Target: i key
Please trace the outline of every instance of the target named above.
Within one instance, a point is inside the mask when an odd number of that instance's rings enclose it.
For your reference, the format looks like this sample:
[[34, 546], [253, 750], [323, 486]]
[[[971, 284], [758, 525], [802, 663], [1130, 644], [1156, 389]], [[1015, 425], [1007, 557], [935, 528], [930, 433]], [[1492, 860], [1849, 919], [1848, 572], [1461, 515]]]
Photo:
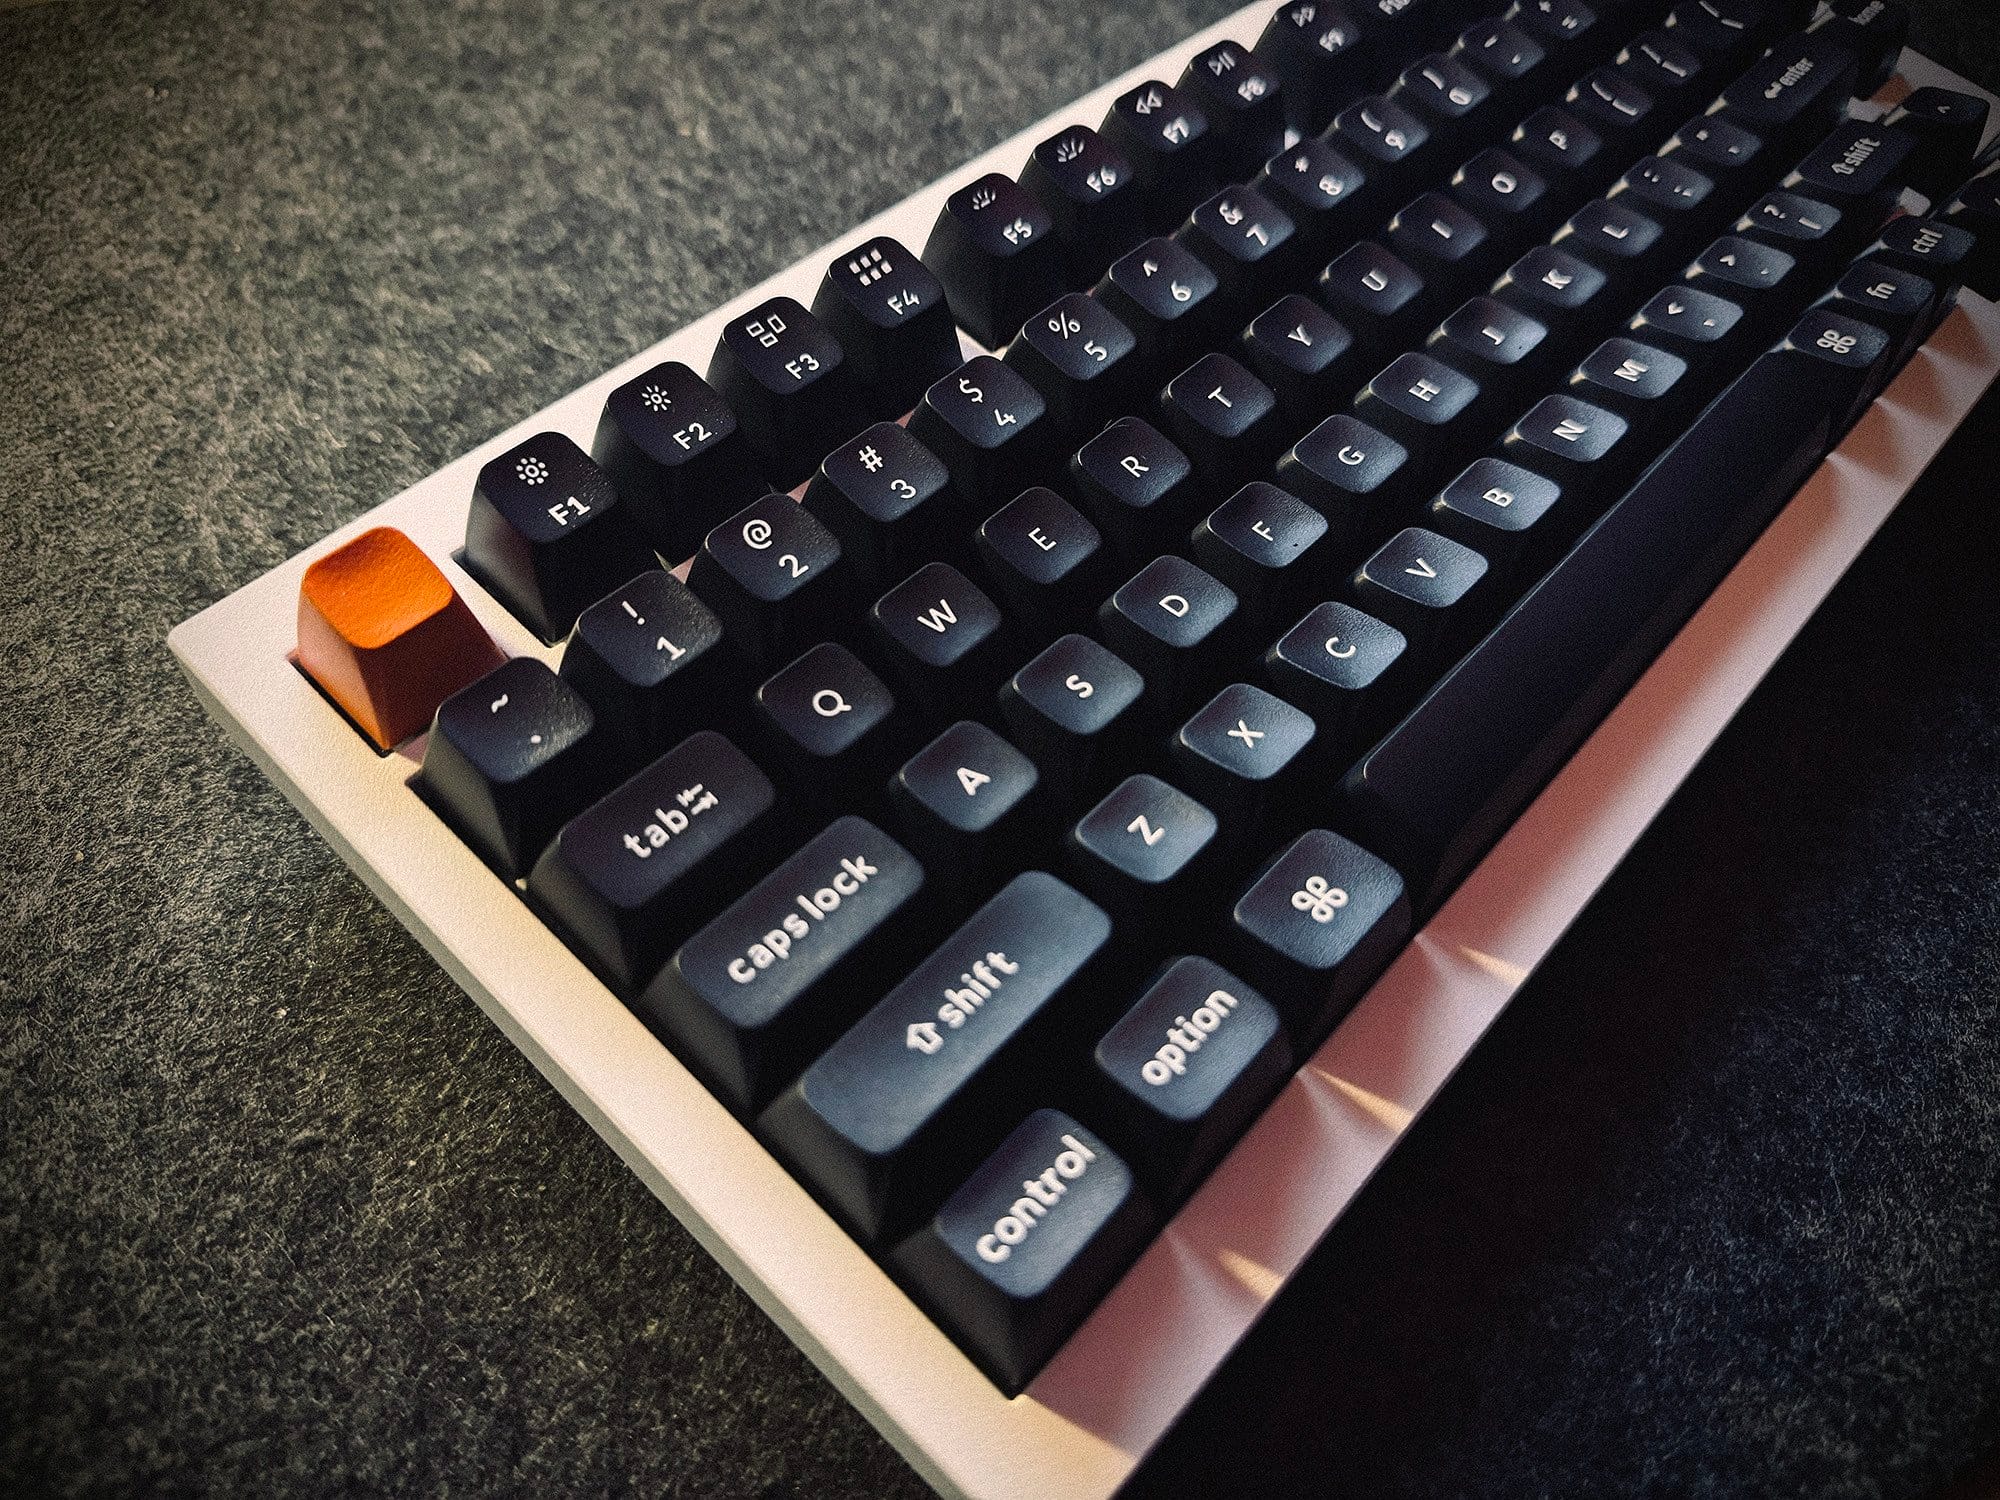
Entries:
[[818, 320], [793, 299], [778, 296], [725, 324], [710, 363], [708, 381], [737, 415], [744, 434], [776, 487], [787, 491], [804, 481], [833, 446], [867, 424], [861, 397], [840, 345]]
[[1050, 213], [1036, 197], [1004, 174], [990, 173], [953, 193], [940, 213], [922, 257], [944, 286], [954, 317], [976, 341], [995, 350], [1010, 341], [1024, 320], [1061, 291], [1061, 257]]
[[865, 242], [829, 265], [812, 305], [812, 313], [838, 342], [854, 372], [872, 416], [890, 420], [912, 409], [928, 385], [950, 372], [963, 358], [942, 285], [918, 257], [892, 237], [880, 236]]
[[608, 398], [592, 446], [592, 457], [606, 472], [654, 548], [670, 563], [687, 558], [713, 526], [767, 489], [732, 412], [712, 388], [684, 364], [667, 361], [615, 389]]
[[756, 666], [779, 662], [832, 632], [847, 591], [839, 541], [805, 509], [785, 495], [771, 494], [743, 509], [708, 534], [688, 573], [689, 588], [720, 618], [724, 632], [740, 654]]

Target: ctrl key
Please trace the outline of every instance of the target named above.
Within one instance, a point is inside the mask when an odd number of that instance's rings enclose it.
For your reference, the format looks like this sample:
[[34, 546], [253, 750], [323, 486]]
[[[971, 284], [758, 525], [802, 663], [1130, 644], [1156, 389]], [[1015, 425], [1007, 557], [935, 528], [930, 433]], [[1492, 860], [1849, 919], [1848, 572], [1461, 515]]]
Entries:
[[928, 1225], [904, 1242], [894, 1256], [895, 1266], [912, 1291], [981, 1370], [1010, 1397], [1020, 1391], [1076, 1328], [1151, 1235], [1154, 1217], [1125, 1164], [1092, 1132], [1056, 1109], [1040, 1109], [1029, 1116], [945, 1203]]

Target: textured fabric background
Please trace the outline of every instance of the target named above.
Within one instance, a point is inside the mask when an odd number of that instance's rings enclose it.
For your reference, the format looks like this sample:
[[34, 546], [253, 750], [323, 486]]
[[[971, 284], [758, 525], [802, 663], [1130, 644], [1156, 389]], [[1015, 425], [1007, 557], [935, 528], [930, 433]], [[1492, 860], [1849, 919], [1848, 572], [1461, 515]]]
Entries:
[[[1087, 87], [1223, 12], [1213, 0], [1119, 9], [1036, 0], [996, 4], [992, 3], [48, 5], [0, 18], [0, 900], [0, 1493], [916, 1494], [917, 1482], [202, 717], [162, 647], [166, 628], [482, 439]], [[1143, 1480], [1156, 1492], [1906, 1494], [1941, 1480], [2000, 1430], [2000, 812], [2000, 546], [1975, 441], [1828, 612]], [[1959, 68], [2000, 84], [1981, 0], [1920, 5], [1922, 39]]]

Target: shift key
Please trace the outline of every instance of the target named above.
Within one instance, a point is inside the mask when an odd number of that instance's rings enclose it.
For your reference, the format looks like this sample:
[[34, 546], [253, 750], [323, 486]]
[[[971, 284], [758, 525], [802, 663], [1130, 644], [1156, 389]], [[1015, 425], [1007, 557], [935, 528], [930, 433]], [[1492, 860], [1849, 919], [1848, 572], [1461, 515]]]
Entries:
[[[1020, 1116], [1020, 1102], [999, 1098], [1010, 1058], [1057, 1031], [1065, 1011], [1075, 1011], [1112, 934], [1106, 913], [1064, 883], [1042, 872], [1016, 877], [823, 1054], [761, 1117], [762, 1135], [856, 1236], [869, 1244], [887, 1240], [932, 1209], [991, 1151]], [[1087, 1027], [1094, 1018], [1075, 1015], [1075, 1026]]]

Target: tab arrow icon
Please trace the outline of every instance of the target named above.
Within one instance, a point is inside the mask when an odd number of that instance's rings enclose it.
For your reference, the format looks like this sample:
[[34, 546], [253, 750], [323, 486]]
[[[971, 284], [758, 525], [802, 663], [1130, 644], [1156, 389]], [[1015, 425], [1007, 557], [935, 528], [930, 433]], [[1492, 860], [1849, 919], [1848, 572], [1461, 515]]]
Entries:
[[943, 1040], [935, 1023], [927, 1021], [909, 1024], [906, 1035], [906, 1048], [928, 1055], [936, 1053], [943, 1046]]

